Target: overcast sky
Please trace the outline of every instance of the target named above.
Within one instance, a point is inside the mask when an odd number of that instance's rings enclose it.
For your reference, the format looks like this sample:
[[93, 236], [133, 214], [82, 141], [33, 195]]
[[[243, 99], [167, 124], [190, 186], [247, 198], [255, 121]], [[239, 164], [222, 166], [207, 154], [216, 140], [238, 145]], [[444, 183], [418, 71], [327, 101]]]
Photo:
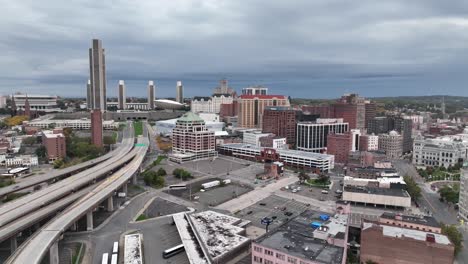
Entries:
[[106, 51], [108, 95], [116, 95], [118, 80], [126, 80], [128, 96], [142, 96], [146, 94], [147, 80], [154, 80], [157, 86], [156, 97], [174, 97], [176, 80], [183, 80], [186, 96], [209, 95], [220, 78], [226, 77], [232, 87], [238, 90], [249, 85], [263, 85], [270, 88], [270, 93], [306, 98], [332, 98], [347, 92], [357, 92], [365, 96], [424, 95], [444, 94], [468, 96], [468, 0], [403, 0], [385, 1], [365, 0], [283, 1], [261, 0], [161, 0], [133, 1], [87, 0], [20, 0], [16, 1], [0, 0], [2, 11], [0, 18], [0, 95], [21, 92], [85, 97], [86, 82], [89, 77], [88, 52], [92, 38], [100, 38]]

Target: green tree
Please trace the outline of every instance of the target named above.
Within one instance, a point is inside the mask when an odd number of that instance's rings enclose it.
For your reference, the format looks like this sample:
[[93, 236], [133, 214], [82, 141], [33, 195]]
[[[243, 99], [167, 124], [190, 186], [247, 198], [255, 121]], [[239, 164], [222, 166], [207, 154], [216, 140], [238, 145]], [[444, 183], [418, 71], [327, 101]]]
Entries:
[[37, 137], [33, 136], [29, 136], [31, 137], [27, 137], [22, 140], [22, 143], [27, 145], [31, 145], [36, 144], [37, 140]]
[[160, 176], [166, 176], [167, 174], [166, 170], [163, 168], [159, 168], [157, 172], [157, 175]]
[[300, 171], [298, 176], [300, 184], [301, 183], [303, 183], [310, 179], [310, 177], [306, 172], [302, 171]]
[[439, 189], [439, 194], [442, 200], [454, 204], [458, 203], [459, 199], [460, 188], [458, 184], [453, 184], [455, 185], [446, 185]]
[[103, 142], [106, 146], [107, 145], [115, 144], [116, 142], [115, 138], [111, 136], [104, 136], [103, 138]]
[[56, 170], [57, 169], [63, 166], [64, 165], [64, 161], [62, 159], [58, 159], [54, 161], [53, 166]]
[[165, 181], [163, 177], [157, 174], [157, 172], [150, 170], [149, 171], [145, 171], [143, 174], [143, 178], [145, 183], [146, 184], [156, 188], [160, 188], [164, 187]]
[[409, 176], [404, 176], [404, 180], [406, 184], [406, 189], [410, 195], [414, 200], [416, 200], [420, 199], [421, 195], [421, 190], [420, 188], [414, 180], [414, 179]]
[[442, 224], [442, 234], [446, 235], [455, 247], [455, 255], [459, 253], [462, 249], [463, 245], [462, 247], [463, 236], [459, 230], [458, 230], [456, 225], [448, 225]]
[[35, 152], [35, 153], [38, 157], [39, 158], [45, 158], [47, 154], [47, 152], [45, 146], [41, 146], [37, 148]]

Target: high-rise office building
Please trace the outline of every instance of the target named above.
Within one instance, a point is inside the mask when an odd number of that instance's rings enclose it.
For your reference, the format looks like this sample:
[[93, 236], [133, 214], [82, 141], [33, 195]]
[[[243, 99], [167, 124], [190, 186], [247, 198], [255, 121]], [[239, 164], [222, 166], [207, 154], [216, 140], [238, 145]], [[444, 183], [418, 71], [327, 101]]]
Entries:
[[394, 131], [391, 131], [387, 134], [380, 134], [378, 137], [378, 144], [379, 150], [381, 150], [385, 151], [387, 158], [392, 159], [396, 159], [400, 157], [402, 155], [403, 151], [403, 136], [401, 136], [398, 132], [393, 130]]
[[126, 89], [125, 84], [123, 80], [121, 80], [119, 81], [118, 90], [118, 105], [120, 110], [122, 110], [126, 109]]
[[317, 122], [301, 122], [297, 124], [296, 141], [297, 148], [298, 150], [314, 152], [324, 152], [327, 148], [327, 138], [328, 134], [336, 133], [337, 134], [342, 134], [349, 131], [349, 124], [343, 121], [343, 119], [317, 119]]
[[375, 103], [374, 102], [366, 101], [365, 102], [365, 120], [364, 125], [367, 129], [369, 120], [371, 120], [376, 117], [377, 109], [377, 107]]
[[402, 147], [403, 153], [407, 153], [412, 151], [413, 147], [412, 134], [412, 125], [413, 127], [412, 119], [409, 118], [397, 117], [395, 118], [394, 119], [394, 129], [400, 133], [402, 135], [403, 139], [403, 145]]
[[213, 91], [213, 95], [229, 95], [233, 97], [236, 97], [236, 92], [232, 88], [228, 86], [228, 82], [227, 79], [223, 79], [218, 83], [220, 83], [218, 87], [216, 87]]
[[87, 86], [87, 95], [86, 100], [87, 108], [90, 109], [91, 109], [92, 99], [92, 93], [91, 84], [91, 80], [88, 79]]
[[217, 152], [215, 149], [216, 142], [215, 138], [215, 134], [213, 131], [209, 131], [206, 126], [205, 121], [197, 115], [191, 112], [187, 112], [180, 118], [176, 121], [176, 125], [172, 133], [173, 151], [169, 158], [174, 161], [179, 163], [192, 160], [212, 158], [217, 156]]
[[287, 96], [279, 95], [250, 95], [244, 94], [239, 97], [238, 103], [239, 105], [239, 126], [245, 128], [261, 128], [264, 110], [268, 106], [290, 106], [289, 100]]
[[250, 87], [244, 88], [242, 90], [242, 95], [267, 95], [268, 93], [268, 88], [261, 86], [254, 86]]
[[89, 95], [91, 104], [87, 106], [90, 109], [99, 109], [102, 111], [106, 111], [106, 82], [105, 59], [105, 52], [102, 46], [101, 40], [97, 39], [92, 39], [92, 46], [89, 50], [90, 74], [90, 82], [91, 88], [90, 90], [91, 94]]
[[148, 110], [152, 110], [155, 109], [155, 88], [154, 83], [153, 81], [149, 81], [148, 84]]
[[334, 155], [335, 159], [335, 163], [339, 163], [344, 164], [348, 162], [349, 154], [352, 150], [353, 146], [353, 135], [351, 131], [339, 134], [332, 133], [327, 135], [327, 154]]
[[103, 50], [101, 40], [93, 39], [92, 42], [92, 46], [89, 50], [90, 76], [90, 104], [88, 107], [91, 111], [91, 140], [94, 145], [101, 147], [103, 146], [103, 135], [102, 112], [106, 110], [106, 82], [105, 59], [104, 48]]
[[177, 81], [176, 90], [176, 101], [182, 104], [184, 103], [184, 95], [183, 86], [181, 81]]
[[288, 144], [294, 144], [296, 139], [296, 132], [295, 134], [296, 126], [296, 111], [288, 107], [268, 107], [264, 110], [262, 126], [262, 131], [265, 133], [272, 133], [279, 137], [285, 137]]

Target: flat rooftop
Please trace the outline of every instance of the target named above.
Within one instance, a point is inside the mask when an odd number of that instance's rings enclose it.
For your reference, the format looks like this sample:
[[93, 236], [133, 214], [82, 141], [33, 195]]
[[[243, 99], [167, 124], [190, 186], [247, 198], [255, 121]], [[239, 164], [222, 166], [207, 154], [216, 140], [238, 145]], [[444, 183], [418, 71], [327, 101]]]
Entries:
[[368, 194], [379, 195], [388, 196], [409, 197], [410, 197], [406, 190], [402, 189], [394, 188], [379, 188], [360, 186], [345, 186], [344, 189], [345, 192], [350, 192]]
[[[326, 160], [331, 159], [332, 155], [310, 152], [296, 150], [278, 149], [276, 150], [280, 155], [293, 156], [304, 158], [322, 159]], [[255, 145], [242, 143], [232, 143], [228, 144], [225, 144], [220, 147], [225, 147], [239, 149], [249, 149], [257, 151], [261, 151], [265, 148], [259, 147]]]
[[[405, 215], [399, 215], [394, 213], [388, 212], [384, 212], [380, 217], [380, 218], [401, 221], [405, 222], [412, 223], [429, 226], [440, 228], [441, 227], [437, 220], [433, 217], [427, 216], [421, 216], [421, 217]], [[402, 219], [397, 219], [397, 218], [401, 218]]]
[[[331, 216], [329, 213], [307, 210], [297, 217], [266, 234], [255, 241], [257, 244], [306, 260], [316, 261], [321, 263], [334, 264], [342, 263], [344, 248], [326, 243], [326, 238], [331, 237], [338, 239], [345, 239], [346, 235], [346, 231], [347, 215], [339, 215]], [[329, 215], [329, 220], [321, 220], [320, 215]], [[320, 225], [320, 227], [313, 227], [312, 223]]]
[[386, 236], [394, 238], [404, 238], [402, 237], [410, 238], [421, 241], [426, 241], [427, 235], [429, 234], [433, 235], [435, 239], [435, 243], [445, 245], [450, 245], [451, 243], [447, 237], [447, 236], [430, 232], [418, 230], [404, 228], [382, 224], [369, 222], [364, 221], [363, 223], [362, 230], [365, 230], [369, 228], [377, 226], [382, 228], [383, 236]]

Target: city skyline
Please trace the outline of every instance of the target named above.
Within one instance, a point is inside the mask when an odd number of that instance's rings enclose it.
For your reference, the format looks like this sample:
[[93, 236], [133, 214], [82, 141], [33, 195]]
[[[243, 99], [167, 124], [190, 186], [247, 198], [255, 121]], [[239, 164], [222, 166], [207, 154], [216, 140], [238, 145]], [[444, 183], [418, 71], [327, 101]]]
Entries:
[[[447, 4], [436, 1], [416, 1], [409, 6], [404, 0], [383, 4], [366, 1], [356, 5], [345, 1], [323, 4], [312, 1], [297, 1], [293, 3], [279, 3], [256, 1], [248, 8], [234, 1], [213, 2], [209, 1], [183, 1], [178, 3], [158, 2], [134, 3], [131, 7], [124, 3], [116, 3], [108, 10], [80, 2], [70, 4], [54, 3], [55, 12], [49, 12], [48, 5], [31, 2], [5, 4], [6, 15], [0, 19], [6, 30], [1, 31], [4, 37], [0, 44], [5, 52], [0, 63], [0, 94], [9, 94], [16, 91], [36, 94], [45, 91], [63, 96], [81, 96], [85, 89], [87, 78], [87, 55], [84, 51], [89, 45], [89, 39], [98, 38], [106, 43], [108, 87], [115, 87], [120, 79], [126, 81], [129, 96], [145, 96], [147, 80], [154, 80], [159, 89], [158, 97], [174, 97], [174, 83], [183, 80], [186, 97], [210, 94], [218, 80], [225, 77], [237, 91], [246, 86], [259, 84], [269, 87], [278, 94], [288, 93], [293, 97], [333, 98], [347, 92], [354, 92], [368, 96], [421, 95], [447, 94], [468, 96], [466, 71], [468, 67], [468, 49], [466, 45], [468, 21], [464, 16], [468, 11], [468, 4], [459, 2]], [[148, 10], [160, 10], [152, 16], [145, 15]], [[61, 14], [76, 14], [64, 19]], [[108, 96], [117, 95], [113, 89]], [[15, 15], [20, 11], [28, 16]], [[168, 26], [154, 28], [155, 24]], [[115, 16], [122, 13], [126, 16]]]

